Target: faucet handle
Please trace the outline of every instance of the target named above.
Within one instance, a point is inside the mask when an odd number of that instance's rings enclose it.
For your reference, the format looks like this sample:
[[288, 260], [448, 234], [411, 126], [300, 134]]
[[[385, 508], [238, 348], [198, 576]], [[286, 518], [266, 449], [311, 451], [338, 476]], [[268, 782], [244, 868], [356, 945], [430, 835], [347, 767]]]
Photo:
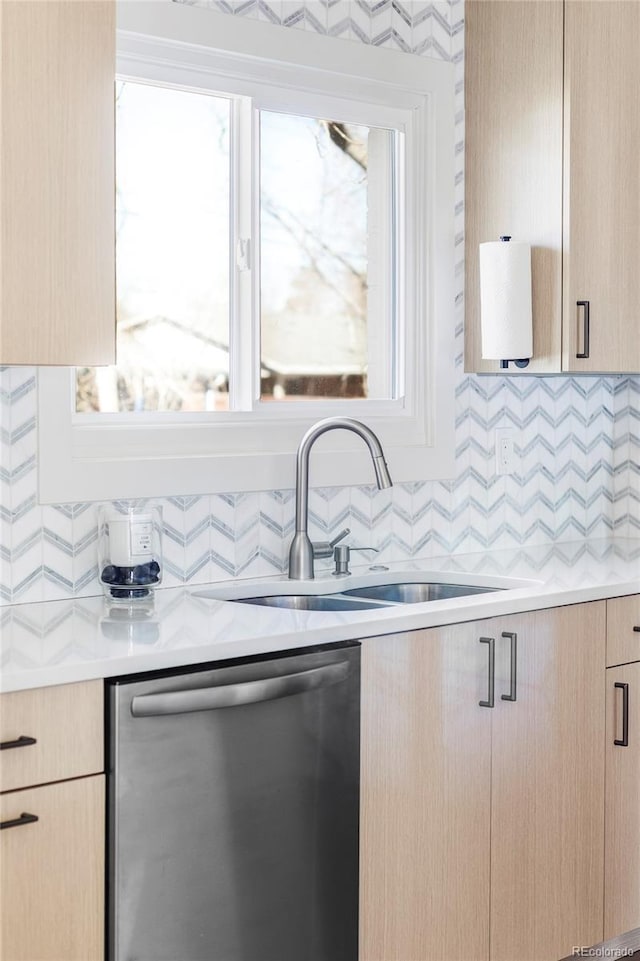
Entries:
[[336, 537], [329, 541], [329, 545], [332, 549], [352, 531], [347, 527], [340, 532]]
[[328, 558], [332, 556], [336, 544], [350, 533], [350, 528], [344, 528], [332, 541], [318, 542], [313, 543], [313, 552], [314, 558]]
[[351, 551], [360, 551], [371, 550], [377, 553], [380, 549], [373, 547], [352, 547], [348, 545], [336, 546], [333, 553], [335, 565], [335, 570], [331, 573], [335, 576], [343, 576], [352, 574], [349, 569], [350, 555]]

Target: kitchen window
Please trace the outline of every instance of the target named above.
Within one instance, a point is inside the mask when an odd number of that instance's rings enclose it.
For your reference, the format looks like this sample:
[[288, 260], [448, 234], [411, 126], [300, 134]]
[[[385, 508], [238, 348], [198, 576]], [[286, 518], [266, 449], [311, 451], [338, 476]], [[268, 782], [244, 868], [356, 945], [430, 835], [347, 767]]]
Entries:
[[[118, 310], [118, 367], [40, 372], [41, 501], [48, 502], [293, 486], [293, 453], [303, 432], [315, 419], [336, 414], [364, 419], [381, 435], [397, 480], [445, 476], [451, 467], [452, 403], [453, 110], [451, 66], [305, 34], [265, 26], [178, 4], [123, 3], [118, 34], [116, 231]], [[369, 478], [363, 454], [343, 432], [318, 454], [314, 477], [318, 483], [366, 482]]]
[[[397, 362], [402, 336], [397, 321], [398, 158], [402, 145], [401, 131], [344, 121], [344, 104], [327, 101], [323, 117], [266, 109], [247, 96], [227, 96], [121, 79], [116, 83], [116, 215], [118, 366], [76, 371], [76, 413], [96, 414], [153, 411], [262, 411], [264, 403], [342, 399], [395, 399], [398, 392]], [[244, 273], [251, 277], [251, 289], [243, 296]], [[272, 100], [262, 87], [260, 103]], [[351, 116], [359, 116], [362, 108], [353, 104]]]

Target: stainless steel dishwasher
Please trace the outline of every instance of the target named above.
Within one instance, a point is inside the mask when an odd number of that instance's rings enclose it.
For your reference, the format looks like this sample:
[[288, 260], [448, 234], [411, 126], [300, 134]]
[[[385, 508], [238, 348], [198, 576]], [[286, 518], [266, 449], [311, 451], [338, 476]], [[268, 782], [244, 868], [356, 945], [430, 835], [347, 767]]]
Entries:
[[109, 961], [358, 961], [358, 863], [360, 651], [356, 643], [233, 662], [197, 670], [118, 678], [109, 682]]

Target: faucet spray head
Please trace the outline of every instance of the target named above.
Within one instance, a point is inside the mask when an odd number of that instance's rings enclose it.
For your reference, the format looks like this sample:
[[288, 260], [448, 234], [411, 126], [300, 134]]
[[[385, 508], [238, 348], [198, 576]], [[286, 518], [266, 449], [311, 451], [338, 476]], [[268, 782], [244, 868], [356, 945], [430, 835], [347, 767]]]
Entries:
[[391, 488], [393, 485], [384, 456], [380, 455], [373, 458], [373, 463], [377, 485], [379, 490]]

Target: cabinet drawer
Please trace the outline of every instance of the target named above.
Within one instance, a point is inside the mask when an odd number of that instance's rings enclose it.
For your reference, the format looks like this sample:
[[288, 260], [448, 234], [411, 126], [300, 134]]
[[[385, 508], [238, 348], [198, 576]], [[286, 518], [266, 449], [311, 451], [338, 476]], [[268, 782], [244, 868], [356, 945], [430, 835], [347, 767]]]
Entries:
[[607, 601], [607, 667], [636, 661], [640, 661], [640, 593]]
[[0, 695], [0, 741], [4, 745], [0, 755], [0, 792], [96, 773], [103, 770], [103, 685], [100, 680], [4, 694]]
[[[0, 815], [4, 828], [0, 833], [0, 888], [2, 892], [2, 919], [0, 925], [0, 960], [11, 961], [99, 961], [103, 958], [104, 926], [104, 775], [99, 775], [6, 794], [0, 797]], [[27, 820], [26, 814], [38, 820]], [[12, 827], [6, 823], [19, 821]]]

